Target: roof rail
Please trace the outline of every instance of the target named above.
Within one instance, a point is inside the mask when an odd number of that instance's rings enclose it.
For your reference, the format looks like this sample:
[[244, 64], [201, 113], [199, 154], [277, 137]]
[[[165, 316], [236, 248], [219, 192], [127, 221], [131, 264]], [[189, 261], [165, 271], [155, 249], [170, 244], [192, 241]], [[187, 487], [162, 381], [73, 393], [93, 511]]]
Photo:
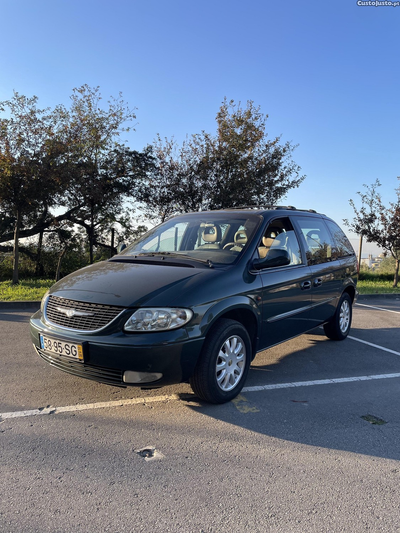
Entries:
[[293, 206], [275, 205], [244, 205], [242, 206], [237, 206], [226, 208], [221, 209], [224, 210], [238, 210], [242, 209], [263, 210], [289, 210], [305, 212], [313, 213], [318, 214], [317, 210], [309, 209], [300, 209]]
[[243, 205], [239, 206], [236, 206], [227, 208], [223, 208], [223, 210], [243, 209], [264, 210], [288, 209], [295, 210], [296, 210], [296, 208], [292, 206], [287, 206], [267, 205]]

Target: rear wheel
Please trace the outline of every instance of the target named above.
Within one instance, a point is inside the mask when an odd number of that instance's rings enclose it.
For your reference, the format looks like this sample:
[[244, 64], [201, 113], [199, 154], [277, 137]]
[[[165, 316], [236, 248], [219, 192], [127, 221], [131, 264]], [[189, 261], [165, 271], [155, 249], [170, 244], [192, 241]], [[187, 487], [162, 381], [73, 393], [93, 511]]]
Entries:
[[327, 337], [333, 340], [344, 340], [348, 335], [350, 330], [352, 318], [352, 301], [348, 293], [344, 293], [340, 299], [335, 314], [331, 320], [331, 321], [324, 325], [324, 330]]
[[230, 319], [220, 319], [207, 336], [202, 352], [194, 372], [190, 380], [191, 387], [200, 398], [211, 403], [223, 403], [231, 400], [237, 396], [242, 388], [247, 376], [251, 359], [251, 342], [248, 332], [241, 323]]

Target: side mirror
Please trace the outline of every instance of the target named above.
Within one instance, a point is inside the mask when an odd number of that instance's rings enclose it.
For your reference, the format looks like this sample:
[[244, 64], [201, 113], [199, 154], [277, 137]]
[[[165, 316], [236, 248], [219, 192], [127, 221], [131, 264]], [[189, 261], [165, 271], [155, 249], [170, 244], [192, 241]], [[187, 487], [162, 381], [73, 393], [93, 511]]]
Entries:
[[117, 252], [118, 254], [123, 251], [123, 250], [127, 248], [126, 244], [124, 243], [120, 243], [117, 247]]
[[263, 269], [276, 267], [285, 266], [289, 265], [291, 261], [289, 254], [286, 250], [280, 249], [270, 249], [265, 258], [261, 259], [255, 258], [252, 263], [252, 268], [256, 270], [263, 270]]

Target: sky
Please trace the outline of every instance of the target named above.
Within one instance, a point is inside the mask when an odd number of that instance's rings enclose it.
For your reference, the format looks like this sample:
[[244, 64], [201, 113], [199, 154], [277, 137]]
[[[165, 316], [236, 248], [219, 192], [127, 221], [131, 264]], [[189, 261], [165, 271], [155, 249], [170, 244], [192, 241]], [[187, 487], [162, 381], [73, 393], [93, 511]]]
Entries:
[[[280, 135], [282, 143], [288, 141], [297, 146], [293, 158], [306, 178], [299, 188], [291, 191], [281, 203], [324, 213], [338, 222], [345, 229], [357, 251], [358, 240], [342, 222], [355, 216], [348, 200], [353, 199], [360, 205], [357, 193], [378, 179], [381, 183], [380, 192], [385, 205], [395, 200], [395, 190], [400, 184], [400, 68], [399, 55], [400, 33], [400, 2], [384, 0], [284, 0], [204, 0], [200, 2], [172, 0], [1, 0], [2, 36], [0, 47], [0, 101], [11, 99], [14, 90], [26, 96], [39, 96], [39, 108], [69, 103], [73, 88], [85, 84], [100, 88], [104, 100], [121, 93], [131, 108], [136, 108], [135, 130], [126, 135], [128, 147], [139, 150], [153, 142], [157, 135], [182, 141], [191, 133], [216, 133], [215, 117], [224, 98], [245, 104], [250, 99], [268, 116], [267, 130], [270, 140]], [[363, 255], [380, 251], [373, 245], [364, 244]]]

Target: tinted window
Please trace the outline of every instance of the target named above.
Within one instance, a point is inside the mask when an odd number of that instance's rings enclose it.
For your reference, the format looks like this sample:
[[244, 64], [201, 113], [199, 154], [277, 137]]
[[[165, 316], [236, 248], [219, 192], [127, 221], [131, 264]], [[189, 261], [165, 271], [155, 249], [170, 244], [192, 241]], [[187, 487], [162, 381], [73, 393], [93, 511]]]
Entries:
[[296, 219], [299, 224], [305, 242], [307, 258], [308, 263], [312, 265], [331, 261], [337, 258], [335, 252], [333, 240], [323, 220], [321, 219], [310, 217], [300, 217]]
[[333, 237], [335, 246], [335, 251], [338, 257], [344, 257], [354, 255], [354, 251], [348, 239], [344, 233], [341, 229], [335, 222], [326, 219], [326, 223]]
[[280, 218], [272, 221], [268, 226], [259, 244], [258, 249], [259, 257], [262, 259], [273, 255], [276, 250], [284, 250], [288, 253], [290, 260], [290, 265], [302, 264], [300, 248], [297, 238], [292, 225], [288, 218]]

